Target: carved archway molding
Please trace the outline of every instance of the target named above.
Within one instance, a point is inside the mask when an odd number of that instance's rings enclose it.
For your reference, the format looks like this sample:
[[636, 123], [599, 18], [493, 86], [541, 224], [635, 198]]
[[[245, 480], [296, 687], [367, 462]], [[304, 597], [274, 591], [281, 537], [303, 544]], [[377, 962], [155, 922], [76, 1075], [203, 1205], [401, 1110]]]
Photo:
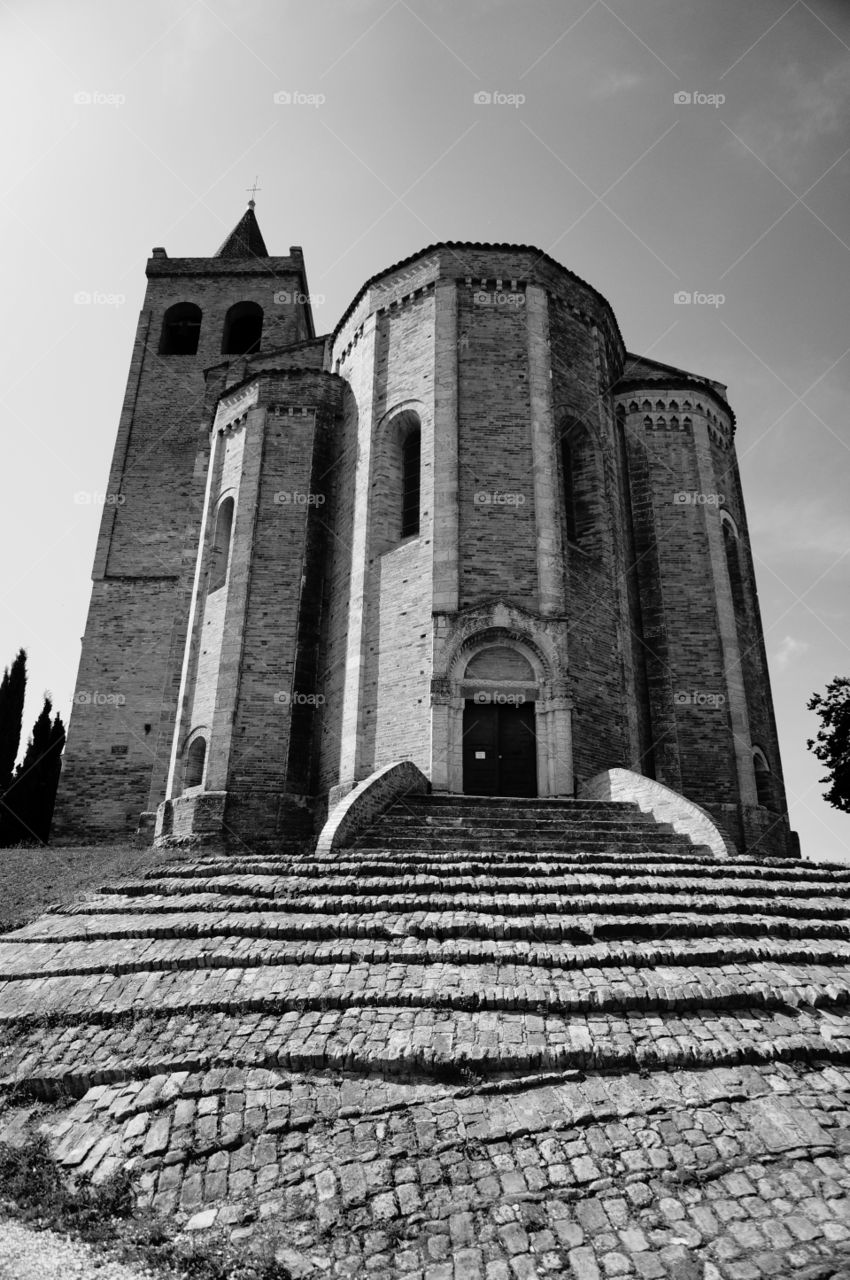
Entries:
[[[465, 702], [477, 691], [521, 692], [524, 699], [534, 702], [538, 789], [540, 796], [570, 796], [574, 793], [571, 723], [572, 702], [566, 696], [564, 664], [551, 631], [553, 625], [504, 602], [498, 602], [454, 619], [445, 631], [435, 653], [434, 676], [432, 683], [432, 747], [431, 778], [434, 791], [463, 792], [463, 715]], [[508, 648], [525, 658], [533, 674], [533, 681], [466, 676], [473, 657], [495, 647]]]

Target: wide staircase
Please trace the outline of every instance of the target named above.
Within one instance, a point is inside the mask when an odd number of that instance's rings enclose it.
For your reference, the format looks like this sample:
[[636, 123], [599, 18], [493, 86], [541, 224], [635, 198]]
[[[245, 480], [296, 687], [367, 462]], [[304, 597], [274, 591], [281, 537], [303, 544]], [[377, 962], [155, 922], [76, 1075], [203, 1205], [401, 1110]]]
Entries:
[[[243, 1060], [260, 1066], [337, 1067], [405, 1074], [459, 1070], [486, 1075], [544, 1068], [763, 1060], [820, 1053], [850, 1061], [850, 868], [786, 861], [719, 860], [631, 806], [619, 803], [428, 796], [400, 800], [349, 848], [322, 858], [311, 852], [227, 856], [197, 852], [163, 860], [138, 879], [104, 887], [100, 894], [9, 935], [0, 944], [0, 1022], [7, 1030], [0, 1068], [42, 1096], [164, 1070], [194, 1070], [228, 1061], [236, 1037]], [[141, 1034], [129, 1045], [123, 1023], [130, 1017]]]
[[[721, 859], [623, 803], [430, 796], [401, 799], [350, 847], [324, 857], [307, 848], [225, 856], [201, 849], [161, 854], [147, 871], [0, 939], [0, 1085], [12, 1103], [10, 1128], [32, 1118], [34, 1101], [79, 1100], [50, 1123], [59, 1156], [70, 1168], [100, 1177], [131, 1161], [143, 1196], [160, 1211], [236, 1223], [249, 1200], [283, 1214], [321, 1274], [378, 1274], [400, 1275], [405, 1247], [427, 1277], [480, 1274], [522, 1254], [527, 1262], [493, 1274], [758, 1276], [750, 1257], [775, 1248], [757, 1229], [759, 1249], [686, 1207], [712, 1198], [692, 1189], [671, 1208], [671, 1179], [701, 1184], [762, 1160], [797, 1160], [797, 1183], [819, 1201], [788, 1246], [803, 1268], [850, 1246], [850, 1199], [850, 868], [787, 860]], [[620, 1222], [579, 1217], [575, 1200], [607, 1202], [617, 1187]], [[688, 1270], [687, 1255], [702, 1240], [708, 1252], [714, 1272]], [[536, 1246], [520, 1205], [545, 1203]], [[657, 1249], [641, 1215], [655, 1205]], [[512, 1222], [522, 1231], [522, 1249], [501, 1231]], [[336, 1256], [326, 1238], [329, 1231], [347, 1239]], [[452, 1203], [465, 1221], [449, 1229]]]

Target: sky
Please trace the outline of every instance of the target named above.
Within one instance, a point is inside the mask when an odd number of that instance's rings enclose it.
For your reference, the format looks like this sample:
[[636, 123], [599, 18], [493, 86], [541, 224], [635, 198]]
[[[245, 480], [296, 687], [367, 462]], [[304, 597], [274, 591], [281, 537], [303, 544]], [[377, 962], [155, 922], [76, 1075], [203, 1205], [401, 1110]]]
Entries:
[[68, 718], [89, 598], [92, 560], [150, 250], [162, 244], [172, 257], [211, 255], [240, 217], [255, 180], [258, 217], [270, 254], [303, 246], [318, 332], [330, 331], [362, 283], [378, 270], [433, 242], [448, 239], [534, 244], [594, 285], [612, 304], [629, 349], [726, 383], [738, 421], [737, 440], [792, 822], [807, 857], [850, 859], [850, 819], [823, 802], [823, 768], [805, 746], [819, 725], [805, 703], [835, 675], [850, 674], [850, 429], [850, 4], [839, 0], [393, 0], [0, 0], [0, 105], [5, 123], [0, 181], [0, 253], [6, 302], [0, 314], [3, 498], [0, 508], [0, 669], [24, 646], [29, 656], [28, 727], [47, 689]]

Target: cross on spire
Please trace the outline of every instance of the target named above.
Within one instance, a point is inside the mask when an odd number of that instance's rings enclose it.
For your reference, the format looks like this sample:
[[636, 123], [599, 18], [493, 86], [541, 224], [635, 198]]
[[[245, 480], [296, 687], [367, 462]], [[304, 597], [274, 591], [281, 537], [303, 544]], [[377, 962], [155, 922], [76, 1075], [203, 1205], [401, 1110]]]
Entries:
[[255, 196], [257, 191], [262, 189], [258, 185], [258, 176], [257, 176], [252, 187], [245, 189], [251, 192], [251, 198], [248, 203], [248, 207], [252, 209], [255, 207]]

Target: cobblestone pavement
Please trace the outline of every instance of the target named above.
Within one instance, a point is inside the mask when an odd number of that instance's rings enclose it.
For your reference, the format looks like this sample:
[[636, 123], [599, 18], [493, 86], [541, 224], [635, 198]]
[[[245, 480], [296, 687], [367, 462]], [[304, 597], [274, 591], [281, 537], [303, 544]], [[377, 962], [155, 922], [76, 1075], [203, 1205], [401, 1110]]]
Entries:
[[248, 1247], [258, 1223], [280, 1230], [282, 1255], [293, 1276], [565, 1277], [674, 1277], [685, 1280], [850, 1276], [850, 871], [789, 862], [720, 862], [625, 806], [512, 801], [511, 808], [431, 799], [401, 805], [335, 860], [303, 855], [220, 857], [196, 849], [4, 937], [0, 945], [0, 1084], [7, 1099], [0, 1136], [15, 1142], [31, 1123], [41, 1123], [68, 1172], [102, 1179], [128, 1163], [137, 1176], [140, 1201], [196, 1230], [227, 1224]]

